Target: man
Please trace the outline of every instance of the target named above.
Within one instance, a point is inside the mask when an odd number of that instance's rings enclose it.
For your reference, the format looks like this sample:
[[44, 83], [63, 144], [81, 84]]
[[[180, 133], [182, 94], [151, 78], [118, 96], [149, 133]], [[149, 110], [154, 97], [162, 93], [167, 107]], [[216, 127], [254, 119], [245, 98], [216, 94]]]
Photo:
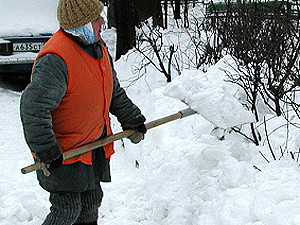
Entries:
[[137, 143], [143, 139], [146, 129], [144, 124], [145, 119], [138, 107], [132, 103], [120, 85], [112, 65], [112, 61], [108, 53], [107, 48], [101, 38], [101, 27], [105, 22], [100, 15], [103, 9], [103, 3], [98, 0], [60, 0], [57, 9], [57, 15], [61, 28], [45, 45], [38, 55], [36, 59], [32, 75], [32, 80], [23, 93], [21, 98], [20, 109], [25, 139], [36, 161], [40, 161], [49, 165], [50, 176], [45, 176], [42, 171], [37, 171], [37, 177], [41, 186], [50, 193], [51, 207], [43, 225], [97, 224], [98, 212], [102, 199], [103, 193], [100, 186], [100, 182], [111, 182], [109, 163], [110, 157], [114, 152], [112, 143], [100, 148], [63, 161], [62, 153], [98, 139], [112, 134], [109, 115], [111, 113], [116, 116], [123, 129], [132, 129], [138, 131], [130, 137], [132, 142]]

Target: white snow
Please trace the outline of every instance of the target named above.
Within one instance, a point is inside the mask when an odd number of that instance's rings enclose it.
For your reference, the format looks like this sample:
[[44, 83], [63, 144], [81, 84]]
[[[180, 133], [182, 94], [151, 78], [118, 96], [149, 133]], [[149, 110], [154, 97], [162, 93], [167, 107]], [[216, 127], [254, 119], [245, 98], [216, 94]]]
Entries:
[[[273, 161], [263, 131], [261, 146], [256, 146], [233, 132], [227, 132], [224, 140], [219, 140], [212, 132], [214, 125], [198, 114], [163, 125], [147, 132], [145, 140], [135, 146], [127, 139], [115, 143], [116, 152], [111, 159], [112, 183], [102, 183], [104, 198], [99, 213], [98, 223], [105, 225], [300, 225], [300, 172], [298, 164], [286, 155], [279, 160]], [[145, 75], [127, 89], [127, 94], [140, 108], [146, 117], [148, 122], [176, 112], [187, 107], [181, 100], [188, 102], [200, 112], [209, 113], [213, 110], [222, 110], [222, 114], [226, 112], [226, 124], [238, 121], [248, 121], [249, 114], [239, 109], [233, 108], [232, 96], [243, 99], [243, 93], [237, 87], [223, 82], [224, 71], [220, 70], [228, 65], [224, 61], [231, 62], [228, 55], [205, 73], [194, 71], [186, 71], [171, 84], [167, 84], [163, 76], [150, 67]], [[0, 225], [40, 225], [49, 211], [48, 193], [39, 187], [34, 173], [24, 175], [20, 173], [21, 168], [34, 162], [23, 137], [19, 113], [20, 93], [0, 88], [0, 201]], [[268, 121], [268, 129], [273, 132], [270, 136], [277, 159], [281, 157], [280, 146], [285, 146], [286, 136], [286, 127], [282, 118], [278, 117]], [[131, 69], [139, 55], [127, 54], [114, 64], [123, 87], [136, 78]], [[295, 152], [299, 150], [300, 142], [299, 129], [290, 128], [287, 150]], [[210, 108], [211, 95], [207, 94], [213, 90], [223, 95], [225, 102], [217, 107]], [[103, 38], [109, 43], [114, 43], [115, 36], [113, 30], [106, 30]], [[113, 116], [113, 128], [115, 132], [120, 131], [120, 126]], [[0, 0], [1, 10], [0, 16], [4, 11], [2, 6], [12, 1]], [[258, 153], [262, 152], [269, 160], [270, 164]], [[201, 104], [207, 105], [207, 111], [203, 111]], [[295, 116], [291, 122], [300, 122]], [[267, 115], [267, 119], [274, 116]]]
[[[112, 159], [112, 183], [102, 184], [105, 195], [102, 205], [99, 211], [99, 224], [112, 225], [132, 225], [136, 224], [151, 225], [180, 225], [184, 224], [199, 225], [298, 225], [300, 221], [300, 172], [297, 163], [287, 157], [268, 163], [259, 155], [258, 151], [262, 151], [271, 159], [266, 146], [257, 147], [234, 134], [229, 134], [224, 141], [220, 141], [210, 133], [213, 128], [212, 124], [199, 115], [195, 115], [166, 124], [148, 131], [144, 141], [137, 145], [133, 145], [126, 139], [123, 147], [120, 141], [116, 142], [116, 152]], [[19, 101], [21, 93], [0, 89], [0, 99], [1, 103], [0, 114], [0, 156], [0, 191], [0, 225], [17, 225], [22, 224], [39, 225], [49, 211], [48, 193], [44, 191], [38, 186], [34, 173], [25, 175], [21, 175], [20, 168], [33, 163], [29, 150], [24, 141], [19, 116]], [[164, 95], [165, 85], [162, 75], [152, 73], [152, 78], [147, 75], [147, 83], [149, 88], [145, 88], [146, 79], [142, 78], [134, 85], [126, 90], [128, 94], [141, 109], [149, 121], [178, 111], [186, 107], [182, 102]], [[131, 66], [130, 56], [125, 63], [125, 56], [115, 64], [120, 77], [125, 80], [133, 75], [126, 68]], [[291, 135], [291, 146], [299, 147], [299, 133], [295, 131]], [[280, 146], [284, 138], [283, 131], [278, 130], [273, 141]], [[120, 130], [119, 125], [113, 117], [115, 132]], [[137, 160], [140, 168], [135, 168]], [[231, 107], [222, 109], [232, 111]], [[158, 83], [164, 84], [158, 88]], [[153, 83], [156, 79], [161, 82]], [[232, 113], [232, 120], [236, 114]], [[252, 166], [258, 167], [260, 171]]]
[[0, 19], [1, 23], [0, 30], [0, 36], [12, 36], [19, 35], [19, 36], [36, 35], [42, 33], [53, 33], [59, 28], [58, 23], [56, 17], [56, 9], [58, 0], [0, 0]]
[[6, 56], [0, 55], [0, 64], [10, 64], [27, 63], [32, 63], [35, 59], [38, 53], [28, 52], [18, 52], [11, 55]]
[[[172, 82], [168, 84], [164, 92], [168, 96], [178, 99], [188, 104], [193, 109], [213, 124], [224, 129], [248, 123], [255, 122], [255, 117], [250, 111], [246, 110], [234, 95], [239, 90], [237, 86], [233, 93], [230, 93], [230, 89], [232, 89], [232, 85], [225, 81], [225, 72], [220, 70], [219, 67], [224, 68], [228, 62], [233, 60], [229, 57], [224, 57], [224, 63], [220, 62], [216, 65], [211, 67], [208, 72], [204, 73], [197, 71], [183, 71], [181, 76], [175, 78]], [[231, 116], [235, 111], [235, 117]]]

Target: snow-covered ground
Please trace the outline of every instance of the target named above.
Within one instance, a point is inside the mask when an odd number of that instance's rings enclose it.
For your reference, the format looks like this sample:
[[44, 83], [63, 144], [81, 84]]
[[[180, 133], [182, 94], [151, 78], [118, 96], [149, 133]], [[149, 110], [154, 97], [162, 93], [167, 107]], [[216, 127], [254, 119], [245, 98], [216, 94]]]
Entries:
[[[267, 145], [256, 147], [236, 134], [227, 134], [225, 140], [221, 141], [211, 133], [214, 126], [199, 115], [194, 115], [189, 117], [166, 124], [148, 131], [144, 141], [137, 145], [133, 145], [126, 139], [123, 146], [121, 141], [116, 142], [116, 152], [112, 159], [112, 183], [102, 184], [105, 195], [102, 206], [99, 211], [99, 224], [112, 225], [132, 225], [136, 224], [153, 225], [300, 225], [300, 171], [297, 163], [285, 156], [279, 161], [272, 161], [268, 164], [258, 152], [262, 152], [271, 160]], [[0, 156], [0, 225], [37, 225], [42, 222], [49, 210], [48, 193], [42, 190], [38, 185], [34, 174], [21, 175], [20, 168], [32, 163], [32, 158], [24, 141], [19, 116], [19, 101], [21, 93], [0, 88], [0, 99], [1, 103], [0, 114]], [[174, 113], [187, 107], [182, 101], [168, 97], [164, 94], [167, 86], [162, 75], [150, 70], [147, 75], [142, 78], [134, 85], [127, 89], [127, 93], [140, 108], [149, 121]], [[128, 80], [132, 75], [130, 69], [134, 57], [123, 57], [116, 64], [116, 68], [119, 73], [120, 80]], [[284, 143], [285, 137], [285, 129], [278, 129], [271, 137], [276, 148]], [[293, 151], [299, 147], [300, 133], [291, 129], [289, 150]], [[270, 125], [275, 127], [280, 123], [280, 119], [273, 119]], [[115, 131], [120, 131], [120, 127], [113, 117]], [[211, 69], [218, 76], [217, 66]], [[232, 112], [232, 120], [239, 112]]]
[[[110, 225], [300, 225], [300, 172], [298, 164], [286, 155], [279, 160], [273, 161], [261, 126], [262, 141], [260, 146], [256, 146], [235, 133], [226, 131], [224, 140], [218, 139], [223, 130], [213, 131], [214, 126], [200, 115], [192, 116], [166, 124], [148, 131], [143, 142], [135, 145], [128, 140], [116, 141], [116, 152], [111, 158], [112, 183], [103, 183], [104, 197], [99, 213], [99, 224]], [[31, 155], [23, 137], [19, 113], [19, 102], [21, 93], [0, 88], [0, 214], [0, 225], [37, 225], [41, 223], [49, 211], [48, 193], [39, 187], [34, 173], [23, 175], [19, 170], [33, 162]], [[243, 99], [243, 95], [238, 88], [223, 82], [224, 73], [219, 67], [226, 67], [226, 62], [230, 62], [231, 57], [227, 56], [216, 65], [208, 69], [207, 74], [197, 71], [184, 71], [182, 76], [175, 78], [173, 84], [167, 84], [163, 76], [150, 67], [147, 73], [133, 85], [126, 89], [129, 96], [141, 109], [148, 122], [174, 113], [187, 107], [181, 100], [195, 104], [196, 111], [224, 113], [229, 121], [235, 121], [239, 118], [248, 120], [248, 115], [235, 110], [227, 101], [220, 105], [212, 105], [200, 98], [204, 96], [209, 100], [208, 89], [226, 94], [224, 100], [229, 94], [238, 93], [239, 99]], [[277, 158], [281, 157], [280, 146], [284, 148], [287, 135], [283, 118], [273, 118], [269, 114], [268, 130], [273, 132], [270, 137]], [[136, 78], [131, 69], [139, 56], [130, 53], [114, 63], [123, 87]], [[287, 149], [293, 152], [298, 151], [300, 146], [300, 134], [298, 129], [290, 127]], [[103, 36], [114, 52], [115, 35], [113, 30], [106, 30]], [[116, 118], [112, 118], [114, 132], [121, 130]], [[193, 92], [188, 92], [188, 88], [194, 88], [200, 96], [193, 99]], [[266, 162], [259, 152], [269, 159], [270, 163]], [[210, 82], [218, 88], [209, 89]], [[292, 122], [299, 122], [295, 116]], [[199, 104], [206, 104], [205, 109]], [[198, 87], [203, 84], [203, 88]]]

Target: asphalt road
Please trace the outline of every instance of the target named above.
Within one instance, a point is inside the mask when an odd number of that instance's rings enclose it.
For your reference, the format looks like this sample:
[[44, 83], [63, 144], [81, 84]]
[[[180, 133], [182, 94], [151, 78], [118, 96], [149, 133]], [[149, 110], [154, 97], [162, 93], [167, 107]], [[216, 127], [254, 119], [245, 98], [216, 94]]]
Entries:
[[14, 74], [1, 74], [0, 72], [0, 88], [8, 89], [11, 90], [19, 92], [21, 92], [25, 89], [29, 82], [29, 80], [30, 74], [20, 74], [22, 75]]

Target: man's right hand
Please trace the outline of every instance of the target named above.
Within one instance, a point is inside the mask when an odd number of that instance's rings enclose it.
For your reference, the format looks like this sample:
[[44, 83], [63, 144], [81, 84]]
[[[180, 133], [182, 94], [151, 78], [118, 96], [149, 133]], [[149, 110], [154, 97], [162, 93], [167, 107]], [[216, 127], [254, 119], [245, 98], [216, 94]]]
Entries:
[[132, 135], [127, 138], [130, 139], [132, 143], [136, 144], [143, 140], [144, 139], [144, 135], [147, 131], [146, 126], [145, 128], [145, 124], [143, 124], [133, 129], [134, 130], [136, 130], [136, 132], [132, 134]]

